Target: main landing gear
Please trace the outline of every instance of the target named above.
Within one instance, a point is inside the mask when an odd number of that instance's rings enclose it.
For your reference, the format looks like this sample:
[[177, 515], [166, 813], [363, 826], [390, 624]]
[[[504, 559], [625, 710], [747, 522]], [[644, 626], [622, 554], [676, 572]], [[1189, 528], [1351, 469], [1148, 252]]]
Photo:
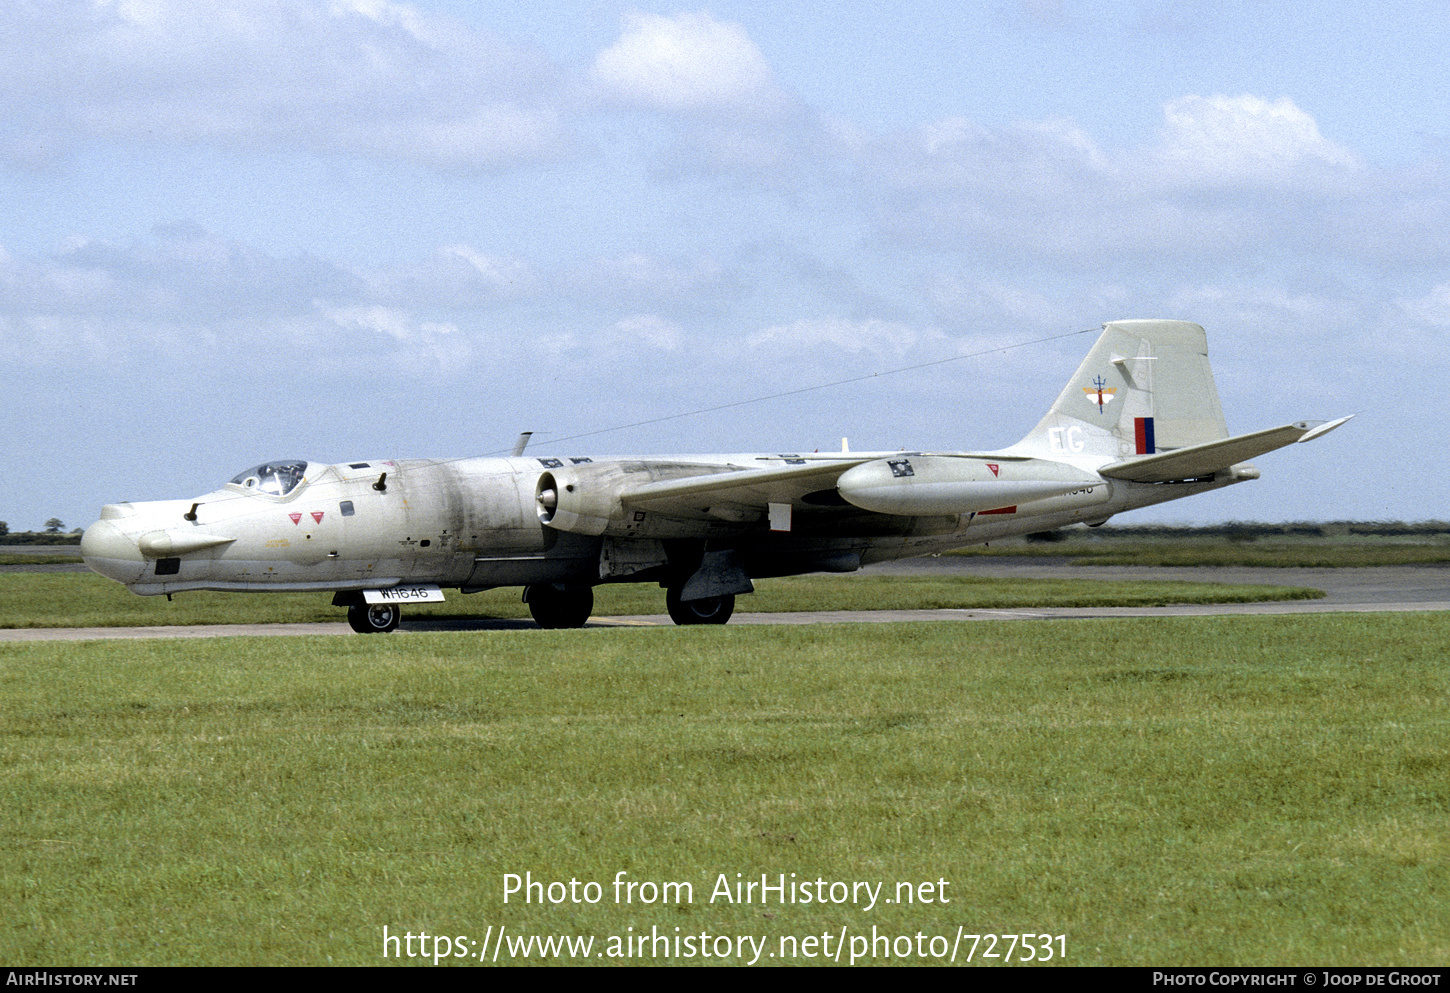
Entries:
[[[537, 584], [526, 587], [524, 596], [534, 620], [544, 629], [580, 628], [587, 622], [593, 607], [593, 590], [589, 587], [560, 589], [550, 584]], [[667, 590], [666, 604], [669, 615], [677, 625], [724, 625], [733, 613], [735, 597], [730, 595], [682, 601], [678, 587]]]
[[536, 584], [525, 587], [524, 600], [529, 606], [531, 615], [542, 629], [562, 629], [583, 627], [592, 612], [594, 596], [591, 587], [558, 588], [550, 584]]
[[676, 625], [697, 625], [706, 624], [723, 625], [729, 620], [733, 612], [735, 600], [735, 595], [727, 595], [684, 601], [680, 600], [680, 589], [676, 587], [667, 591], [666, 604], [669, 615]]
[[[559, 588], [551, 584], [536, 584], [525, 587], [524, 598], [536, 623], [544, 629], [566, 629], [583, 627], [591, 615], [594, 599], [593, 589], [589, 587]], [[731, 618], [735, 603], [734, 594], [682, 601], [680, 587], [671, 587], [666, 592], [666, 608], [673, 622], [678, 625], [723, 625]], [[391, 632], [398, 628], [402, 610], [396, 603], [368, 604], [362, 601], [348, 603], [344, 594], [338, 594], [334, 605], [346, 605], [348, 623], [355, 632], [366, 634]]]

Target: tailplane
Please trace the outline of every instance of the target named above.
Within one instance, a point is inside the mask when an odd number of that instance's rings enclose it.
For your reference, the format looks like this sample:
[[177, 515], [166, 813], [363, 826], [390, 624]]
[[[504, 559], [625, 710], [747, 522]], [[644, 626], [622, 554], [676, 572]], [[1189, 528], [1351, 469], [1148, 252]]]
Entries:
[[1042, 421], [1010, 451], [1026, 454], [1103, 456], [1121, 460], [1213, 443], [1228, 437], [1218, 392], [1209, 363], [1204, 328], [1194, 323], [1172, 320], [1125, 320], [1106, 324], [1100, 337]]

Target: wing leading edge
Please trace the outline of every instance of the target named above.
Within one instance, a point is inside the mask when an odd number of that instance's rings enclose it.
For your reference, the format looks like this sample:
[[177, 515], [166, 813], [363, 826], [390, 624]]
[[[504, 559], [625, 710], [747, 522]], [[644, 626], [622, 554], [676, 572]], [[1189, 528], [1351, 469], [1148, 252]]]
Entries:
[[827, 461], [813, 459], [801, 464], [766, 468], [734, 467], [733, 471], [715, 472], [705, 475], [651, 482], [630, 489], [621, 494], [621, 502], [627, 507], [675, 516], [707, 515], [725, 508], [753, 508], [764, 512], [772, 504], [798, 503], [806, 494], [834, 487], [840, 476], [849, 469], [881, 457], [875, 453]]

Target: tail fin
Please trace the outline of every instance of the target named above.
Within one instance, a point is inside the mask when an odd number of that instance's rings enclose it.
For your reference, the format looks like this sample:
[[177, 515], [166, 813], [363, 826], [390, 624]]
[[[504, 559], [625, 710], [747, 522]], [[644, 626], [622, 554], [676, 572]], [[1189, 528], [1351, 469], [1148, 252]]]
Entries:
[[1228, 437], [1220, 401], [1207, 356], [1206, 333], [1197, 323], [1170, 320], [1126, 320], [1105, 324], [1103, 333], [1042, 421], [1011, 450], [1040, 454], [1084, 454], [1123, 459], [1222, 440]]

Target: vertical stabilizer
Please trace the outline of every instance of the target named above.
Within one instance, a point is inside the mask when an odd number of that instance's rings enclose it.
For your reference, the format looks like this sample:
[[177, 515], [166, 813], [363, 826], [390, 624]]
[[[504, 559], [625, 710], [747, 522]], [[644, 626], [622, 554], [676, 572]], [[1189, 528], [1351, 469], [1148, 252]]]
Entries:
[[1207, 357], [1206, 335], [1201, 325], [1173, 320], [1128, 320], [1107, 323], [1101, 336], [1041, 422], [1013, 450], [1035, 454], [1104, 456], [1116, 459], [1161, 452], [1224, 439], [1228, 436], [1217, 389]]

